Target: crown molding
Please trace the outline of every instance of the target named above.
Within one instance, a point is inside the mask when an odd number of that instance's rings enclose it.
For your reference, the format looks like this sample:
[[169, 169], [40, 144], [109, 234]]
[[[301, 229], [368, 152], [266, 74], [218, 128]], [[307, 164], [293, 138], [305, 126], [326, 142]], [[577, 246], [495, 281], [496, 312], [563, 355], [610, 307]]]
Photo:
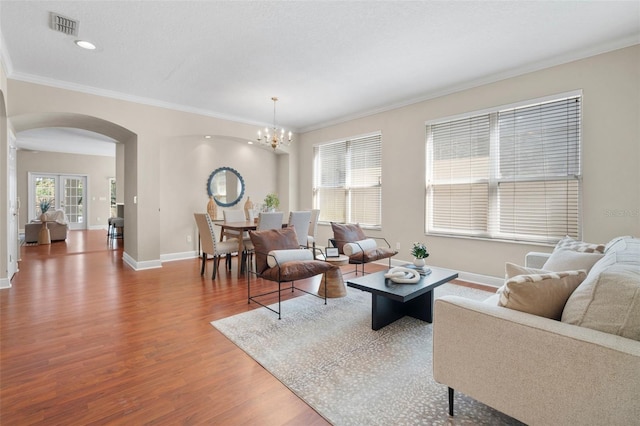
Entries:
[[[640, 35], [633, 35], [628, 37], [611, 42], [588, 47], [559, 56], [468, 81], [424, 94], [418, 97], [376, 108], [344, 116], [338, 119], [327, 121], [304, 127], [290, 129], [295, 133], [305, 133], [382, 113], [492, 83], [579, 60], [635, 45], [640, 44]], [[261, 127], [269, 124], [189, 106], [108, 90], [13, 71], [13, 66], [3, 38], [1, 38], [0, 60], [4, 64], [7, 78], [42, 85], [141, 104], [226, 120], [248, 125]]]
[[42, 77], [27, 73], [14, 72], [6, 74], [8, 78], [19, 81], [36, 84], [93, 95], [105, 97], [144, 105], [157, 107], [215, 118], [260, 127], [268, 124], [260, 122], [252, 121], [239, 117], [215, 112], [203, 109], [159, 100], [151, 98], [137, 96], [121, 92], [98, 88], [65, 81]]

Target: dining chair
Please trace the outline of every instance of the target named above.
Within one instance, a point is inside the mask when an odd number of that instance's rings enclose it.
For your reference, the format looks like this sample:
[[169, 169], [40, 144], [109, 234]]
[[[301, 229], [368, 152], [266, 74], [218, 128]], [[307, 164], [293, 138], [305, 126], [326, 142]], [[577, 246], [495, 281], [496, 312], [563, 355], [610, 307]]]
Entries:
[[320, 209], [311, 209], [311, 217], [308, 231], [307, 242], [307, 247], [311, 246], [315, 249], [316, 242], [317, 228], [320, 213]]
[[213, 223], [210, 217], [207, 213], [194, 213], [194, 217], [199, 231], [202, 254], [201, 276], [204, 274], [206, 263], [209, 255], [213, 257], [213, 268], [212, 279], [215, 279], [219, 268], [219, 262], [222, 255], [226, 255], [226, 267], [231, 270], [231, 253], [237, 251], [238, 243], [238, 239], [228, 239], [224, 241], [217, 241]]
[[312, 211], [292, 211], [289, 215], [288, 223], [288, 227], [293, 227], [296, 233], [299, 244], [302, 247], [307, 247], [308, 232], [311, 219]]
[[[234, 209], [236, 210], [224, 210], [223, 213], [224, 222], [242, 222], [246, 221], [246, 218], [244, 210]], [[244, 252], [238, 254], [241, 264], [241, 270], [244, 271], [244, 267], [248, 251], [254, 250], [247, 231], [242, 234], [244, 248]], [[222, 236], [228, 239], [236, 239], [241, 238], [241, 232], [236, 230], [231, 230], [225, 229]]]
[[283, 220], [283, 212], [261, 212], [260, 211], [256, 230], [260, 231], [270, 229], [278, 229], [282, 228]]

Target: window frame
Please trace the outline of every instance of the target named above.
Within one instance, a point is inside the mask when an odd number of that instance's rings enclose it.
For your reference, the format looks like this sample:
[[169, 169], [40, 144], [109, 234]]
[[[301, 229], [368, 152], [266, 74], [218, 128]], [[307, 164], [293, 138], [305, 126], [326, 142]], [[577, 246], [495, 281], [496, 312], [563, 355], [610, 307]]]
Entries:
[[[318, 222], [324, 224], [332, 222], [359, 223], [362, 228], [374, 230], [381, 230], [382, 226], [382, 131], [376, 131], [369, 133], [363, 134], [316, 144], [313, 145], [313, 172], [312, 186], [313, 208], [321, 210]], [[377, 138], [378, 148], [378, 160], [380, 170], [377, 184], [370, 185], [354, 184], [353, 178], [352, 167], [353, 160], [351, 148], [360, 141], [364, 143], [369, 143], [371, 138]], [[322, 186], [321, 180], [322, 164], [320, 164], [320, 148], [330, 145], [344, 145], [346, 153], [345, 152], [344, 170], [342, 171], [344, 178], [344, 186]], [[368, 189], [369, 188], [378, 188], [378, 211], [376, 214], [378, 223], [374, 224], [354, 221], [354, 190]], [[324, 216], [319, 197], [322, 188], [334, 188], [343, 189], [345, 193], [344, 198], [344, 220], [337, 218]]]
[[[425, 182], [425, 234], [428, 235], [496, 241], [519, 242], [538, 244], [555, 244], [559, 238], [513, 233], [505, 233], [500, 231], [500, 212], [499, 185], [509, 182], [558, 181], [563, 180], [576, 182], [577, 212], [575, 218], [577, 225], [575, 238], [582, 238], [582, 186], [583, 170], [582, 166], [583, 156], [583, 96], [582, 89], [543, 97], [431, 120], [425, 122], [426, 167]], [[489, 167], [487, 198], [488, 202], [486, 231], [437, 230], [433, 226], [433, 153], [432, 126], [483, 116], [489, 115], [490, 140]], [[511, 110], [535, 106], [564, 100], [578, 98], [580, 102], [578, 109], [577, 135], [577, 173], [563, 178], [551, 178], [538, 175], [534, 177], [514, 179], [499, 176], [500, 168], [500, 137], [499, 120], [500, 114]], [[481, 179], [476, 181], [480, 183], [485, 179]]]

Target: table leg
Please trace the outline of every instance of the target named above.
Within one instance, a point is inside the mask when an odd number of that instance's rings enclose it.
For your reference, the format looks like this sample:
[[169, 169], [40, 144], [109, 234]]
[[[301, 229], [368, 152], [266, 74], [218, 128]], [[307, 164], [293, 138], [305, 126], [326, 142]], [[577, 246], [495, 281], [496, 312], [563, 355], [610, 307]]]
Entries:
[[243, 261], [242, 263], [244, 247], [243, 237], [243, 233], [241, 232], [238, 239], [238, 264], [237, 273], [239, 277], [243, 272]]
[[399, 301], [393, 300], [380, 295], [372, 294], [372, 330], [378, 330], [405, 316], [409, 316], [431, 323], [433, 320], [433, 307], [434, 299], [433, 290], [404, 303]]

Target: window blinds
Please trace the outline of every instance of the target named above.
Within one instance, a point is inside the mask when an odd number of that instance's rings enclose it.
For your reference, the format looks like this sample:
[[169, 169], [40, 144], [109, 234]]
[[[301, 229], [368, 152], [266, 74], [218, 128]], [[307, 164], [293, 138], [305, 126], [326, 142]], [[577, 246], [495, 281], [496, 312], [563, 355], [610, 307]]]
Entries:
[[552, 242], [566, 235], [579, 237], [580, 171], [580, 97], [571, 97], [524, 107], [508, 109], [427, 126], [427, 231], [435, 233], [542, 242]]
[[498, 178], [499, 233], [517, 239], [540, 239], [551, 242], [567, 235], [578, 237], [579, 232], [580, 152], [580, 98], [575, 97], [542, 104], [498, 112], [499, 132], [499, 148], [500, 156]]
[[380, 227], [381, 223], [381, 133], [365, 136], [318, 146], [314, 148], [315, 156], [314, 189], [314, 206], [320, 209], [320, 220], [355, 223], [370, 227]]

